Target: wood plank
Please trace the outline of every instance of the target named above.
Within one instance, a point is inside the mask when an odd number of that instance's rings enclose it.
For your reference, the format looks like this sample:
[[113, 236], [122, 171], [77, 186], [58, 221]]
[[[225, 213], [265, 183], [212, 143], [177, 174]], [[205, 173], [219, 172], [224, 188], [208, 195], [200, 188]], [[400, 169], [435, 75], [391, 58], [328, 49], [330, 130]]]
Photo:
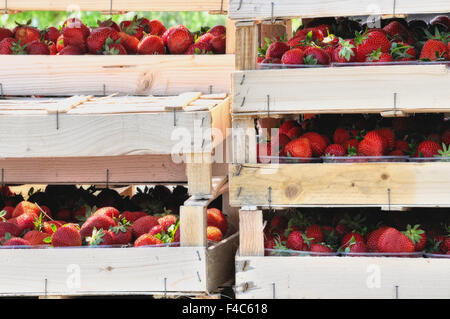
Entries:
[[344, 206], [380, 206], [393, 205], [407, 207], [421, 206], [428, 207], [450, 207], [450, 163], [440, 162], [432, 163], [390, 163], [312, 164], [254, 164], [234, 165], [230, 167], [230, 202], [232, 206], [257, 206], [261, 207], [276, 206], [313, 206], [317, 207]]
[[[267, 115], [269, 106], [270, 114], [295, 113], [377, 113], [395, 110], [412, 113], [435, 112], [448, 112], [450, 108], [450, 77], [449, 68], [444, 65], [389, 65], [387, 66], [339, 67], [246, 71], [233, 72], [233, 113], [254, 114]], [[427, 89], [423, 90], [423, 83], [427, 83]]]
[[227, 10], [228, 6], [228, 1], [222, 0], [194, 0], [187, 3], [182, 0], [152, 0], [152, 2], [140, 0], [115, 0], [113, 1], [107, 0], [22, 0], [7, 0], [7, 9], [13, 11], [98, 11], [109, 12], [111, 11], [115, 13], [119, 12], [140, 11], [218, 11], [222, 12]]
[[257, 144], [256, 131], [254, 127], [254, 119], [250, 117], [246, 117], [244, 118], [233, 118], [232, 123], [233, 128], [232, 133], [232, 157], [233, 163], [257, 163]]
[[241, 209], [239, 212], [239, 243], [240, 241], [239, 254], [242, 256], [264, 256], [264, 248], [263, 225], [263, 218], [261, 210], [247, 210]]
[[0, 262], [2, 269], [0, 276], [2, 284], [0, 288], [0, 295], [90, 295], [100, 294], [119, 295], [124, 293], [147, 294], [154, 292], [175, 291], [198, 292], [207, 290], [205, 255], [205, 248], [175, 247], [143, 247], [139, 248], [95, 248], [41, 249], [0, 249]]
[[450, 278], [447, 274], [450, 266], [450, 259], [428, 258], [363, 257], [244, 257], [236, 256], [236, 298], [256, 299], [301, 299], [305, 298], [336, 299], [372, 299], [377, 298], [392, 299], [425, 298], [423, 299], [443, 298], [448, 299], [450, 295]]
[[205, 196], [210, 196], [212, 192], [212, 159], [210, 153], [192, 153], [186, 155], [186, 173], [188, 180], [188, 187], [190, 196], [195, 194], [195, 198], [205, 198]]
[[181, 245], [185, 247], [207, 247], [206, 227], [207, 229], [206, 214], [206, 206], [180, 206], [180, 224], [183, 225], [180, 229], [180, 237]]
[[244, 22], [240, 22], [236, 24], [235, 43], [235, 66], [236, 70], [251, 70], [256, 69], [257, 63], [257, 49], [259, 45], [258, 37], [259, 33], [258, 31], [258, 27], [255, 23], [251, 22], [248, 23]]
[[230, 74], [234, 69], [235, 59], [234, 55], [159, 55], [137, 56], [107, 56], [85, 55], [83, 56], [29, 56], [25, 59], [19, 56], [3, 56], [0, 63], [3, 74], [2, 80], [3, 94], [10, 95], [71, 96], [75, 94], [92, 95], [107, 95], [112, 93], [146, 95], [152, 94], [159, 95], [171, 95], [178, 94], [188, 91], [197, 91], [207, 93], [230, 92]]
[[399, 14], [445, 13], [450, 12], [450, 6], [447, 0], [431, 0], [425, 2], [421, 0], [396, 0], [395, 2], [391, 0], [379, 0], [375, 2], [372, 0], [343, 0], [339, 1], [327, 0], [273, 0], [269, 1], [265, 0], [229, 0], [229, 18], [239, 20], [266, 20], [274, 18], [303, 17], [303, 18], [324, 17], [347, 16], [373, 15], [390, 14], [394, 13]]

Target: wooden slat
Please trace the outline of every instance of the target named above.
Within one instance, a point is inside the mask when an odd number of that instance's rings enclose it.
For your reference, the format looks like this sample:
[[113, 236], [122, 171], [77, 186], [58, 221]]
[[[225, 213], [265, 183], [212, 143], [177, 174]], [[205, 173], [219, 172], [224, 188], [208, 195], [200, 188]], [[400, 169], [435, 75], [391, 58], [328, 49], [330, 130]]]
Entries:
[[447, 274], [450, 266], [450, 259], [427, 258], [361, 257], [238, 257], [236, 259], [236, 297], [250, 299], [317, 299], [371, 299], [375, 298], [394, 299], [422, 298], [427, 299], [439, 298], [446, 299], [450, 298], [450, 278]]
[[182, 246], [190, 247], [194, 247], [198, 246], [202, 247], [206, 247], [207, 245], [206, 229], [207, 225], [206, 220], [206, 206], [182, 206], [180, 209], [180, 224], [183, 225], [180, 229], [180, 240]]
[[233, 113], [269, 114], [298, 113], [377, 113], [394, 110], [403, 111], [407, 113], [422, 112], [448, 112], [450, 108], [450, 77], [449, 68], [444, 65], [406, 65], [396, 66], [339, 67], [298, 69], [265, 70], [238, 72], [233, 72]]
[[239, 213], [239, 225], [240, 243], [239, 252], [241, 256], [263, 256], [264, 254], [263, 220], [262, 211], [260, 210], [246, 210], [242, 209]]
[[234, 55], [159, 55], [137, 56], [29, 56], [25, 59], [19, 56], [3, 56], [0, 62], [3, 76], [1, 81], [4, 95], [31, 95], [70, 96], [78, 94], [85, 95], [100, 95], [116, 93], [134, 95], [172, 95], [190, 91], [197, 91], [207, 93], [230, 92], [230, 74], [234, 69]]
[[[138, 0], [75, 0], [7, 0], [7, 9], [14, 11], [99, 11], [108, 12], [111, 10], [115, 12], [144, 11], [226, 11], [228, 7], [228, 1], [224, 0], [195, 0], [188, 3], [182, 0], [154, 0], [150, 1]], [[4, 9], [3, 3], [0, 3], [0, 9]]]
[[364, 163], [342, 164], [244, 164], [240, 169], [238, 164], [230, 167], [230, 201], [232, 206], [315, 206], [319, 207], [342, 206], [385, 206], [389, 205], [407, 207], [419, 206], [430, 207], [450, 207], [450, 163], [442, 162], [433, 163]]
[[235, 61], [236, 70], [252, 70], [256, 68], [257, 62], [256, 58], [257, 56], [257, 49], [259, 44], [258, 37], [258, 26], [252, 22], [247, 23], [245, 22], [241, 22], [236, 24], [235, 43], [235, 55], [236, 63]]
[[276, 18], [301, 17], [305, 18], [320, 17], [351, 16], [391, 14], [394, 12], [398, 14], [444, 13], [450, 12], [450, 6], [448, 0], [432, 0], [428, 1], [416, 0], [380, 0], [376, 1], [370, 0], [343, 0], [339, 1], [329, 0], [273, 0], [269, 1], [265, 0], [230, 0], [229, 5], [229, 18], [239, 20], [262, 20]]

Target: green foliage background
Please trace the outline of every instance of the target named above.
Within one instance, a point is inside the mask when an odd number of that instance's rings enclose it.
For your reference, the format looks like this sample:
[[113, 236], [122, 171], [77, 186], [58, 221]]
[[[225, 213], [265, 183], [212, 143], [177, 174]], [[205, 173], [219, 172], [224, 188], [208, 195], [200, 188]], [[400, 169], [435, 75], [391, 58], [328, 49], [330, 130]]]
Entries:
[[[0, 26], [5, 27], [12, 28], [16, 25], [15, 22], [24, 23], [31, 19], [32, 25], [41, 29], [51, 26], [59, 27], [68, 17], [78, 17], [88, 26], [97, 26], [97, 20], [107, 20], [111, 15], [105, 15], [98, 12], [76, 12], [42, 11], [29, 11], [16, 14], [8, 14], [0, 15]], [[226, 25], [226, 15], [211, 15], [206, 12], [130, 12], [122, 15], [112, 15], [113, 20], [117, 22], [132, 19], [136, 14], [140, 17], [146, 17], [150, 19], [158, 19], [167, 27], [183, 24], [192, 31], [196, 31], [205, 26], [212, 27], [216, 25]]]

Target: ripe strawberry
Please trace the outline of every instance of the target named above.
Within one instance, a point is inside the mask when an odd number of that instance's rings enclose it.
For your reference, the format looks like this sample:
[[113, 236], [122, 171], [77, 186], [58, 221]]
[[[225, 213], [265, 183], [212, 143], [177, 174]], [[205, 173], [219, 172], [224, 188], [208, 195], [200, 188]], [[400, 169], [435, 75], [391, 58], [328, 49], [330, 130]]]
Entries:
[[348, 247], [350, 253], [363, 253], [368, 251], [367, 248], [366, 244], [362, 241], [353, 241], [355, 242], [351, 242]]
[[133, 16], [135, 17], [131, 20], [122, 21], [120, 24], [120, 27], [122, 31], [130, 35], [135, 37], [139, 40], [143, 39], [144, 33], [144, 32], [148, 34], [150, 30], [149, 26], [147, 25], [148, 19], [142, 18], [138, 18], [137, 16]]
[[120, 35], [117, 31], [110, 27], [102, 27], [94, 30], [86, 40], [87, 46], [90, 53], [95, 54], [100, 54], [103, 52], [103, 48], [108, 38], [109, 38], [113, 41], [116, 41], [120, 39]]
[[374, 252], [377, 251], [377, 246], [378, 240], [381, 235], [385, 230], [389, 228], [388, 226], [382, 226], [373, 231], [367, 235], [367, 249]]
[[149, 34], [154, 35], [161, 37], [166, 31], [166, 28], [161, 21], [157, 20], [151, 20], [149, 23], [150, 30]]
[[395, 147], [395, 135], [393, 131], [389, 128], [380, 128], [382, 129], [377, 129], [376, 132], [386, 139], [387, 147], [388, 148], [384, 151], [390, 151], [394, 149]]
[[205, 43], [210, 44], [210, 42], [214, 37], [215, 39], [215, 35], [214, 35], [210, 33], [205, 33], [205, 34], [198, 38], [197, 43]]
[[86, 242], [87, 242], [89, 246], [96, 246], [103, 245], [101, 246], [108, 245], [114, 245], [115, 243], [114, 236], [112, 232], [108, 230], [100, 229], [96, 229], [95, 226], [92, 232], [92, 236], [86, 237]]
[[26, 240], [22, 238], [16, 237], [14, 237], [7, 240], [3, 243], [3, 246], [31, 246], [31, 243]]
[[28, 213], [34, 214], [37, 217], [39, 215], [40, 211], [39, 206], [35, 204], [27, 201], [22, 201], [16, 206], [12, 214], [12, 217], [17, 217], [23, 214]]
[[128, 34], [124, 32], [119, 32], [120, 42], [126, 50], [128, 54], [133, 54], [137, 53], [138, 47], [140, 41], [134, 36]]
[[164, 231], [167, 232], [170, 226], [174, 225], [177, 223], [178, 219], [178, 217], [172, 214], [169, 214], [158, 218], [158, 224], [162, 226]]
[[116, 208], [112, 207], [103, 207], [101, 208], [100, 208], [94, 212], [93, 216], [106, 216], [115, 219], [119, 218], [120, 213], [119, 212]]
[[160, 37], [152, 35], [147, 35], [139, 42], [138, 47], [138, 54], [142, 55], [147, 54], [152, 55], [157, 54], [162, 55], [160, 54], [165, 54], [165, 48], [163, 40]]
[[33, 213], [25, 213], [15, 218], [15, 222], [14, 222], [18, 227], [20, 229], [20, 233], [22, 233], [27, 230], [31, 230], [35, 227], [34, 223], [37, 219], [37, 215]]
[[59, 51], [57, 55], [80, 55], [84, 54], [84, 51], [77, 46], [69, 45], [67, 46], [66, 46]]
[[156, 245], [165, 244], [161, 240], [157, 238], [152, 235], [148, 234], [144, 234], [140, 236], [139, 236], [134, 243], [134, 247], [147, 246], [152, 245]]
[[82, 226], [80, 232], [81, 236], [84, 238], [91, 236], [94, 228], [107, 230], [111, 227], [117, 226], [116, 225], [116, 223], [113, 218], [110, 217], [106, 215], [99, 215], [101, 214], [95, 215], [95, 214], [91, 216], [90, 216]]
[[379, 48], [375, 51], [373, 51], [367, 55], [366, 56], [365, 62], [392, 62], [393, 60], [391, 55], [390, 54], [390, 53], [383, 52], [382, 53], [380, 48]]
[[303, 60], [304, 54], [303, 50], [299, 48], [294, 48], [284, 53], [281, 59], [282, 64], [296, 65], [300, 65], [303, 64]]
[[13, 217], [12, 216], [12, 215], [15, 208], [11, 206], [5, 206], [0, 212], [0, 221], [5, 221]]
[[449, 58], [449, 52], [448, 47], [444, 42], [434, 39], [430, 39], [425, 42], [419, 57], [420, 60], [429, 61], [435, 61], [448, 60]]
[[401, 150], [395, 149], [397, 150], [394, 150], [389, 153], [388, 152], [388, 156], [403, 156], [406, 154]]
[[220, 229], [214, 226], [208, 226], [207, 229], [207, 239], [211, 241], [218, 242], [219, 242], [223, 239], [223, 235]]
[[228, 230], [228, 224], [227, 220], [225, 216], [219, 209], [215, 208], [210, 208], [208, 209], [207, 210], [207, 225], [210, 226], [214, 226], [220, 229], [222, 233], [222, 234], [226, 234]]
[[303, 248], [304, 241], [302, 233], [298, 231], [293, 231], [289, 234], [286, 245], [288, 249], [297, 250], [301, 251]]
[[[222, 35], [218, 35], [213, 38], [209, 43], [212, 48], [213, 52], [216, 54], [225, 54], [226, 50], [226, 37], [223, 33]], [[169, 38], [169, 42], [170, 44], [170, 40]]]
[[303, 135], [302, 138], [307, 138], [310, 142], [312, 151], [312, 155], [315, 157], [319, 157], [323, 155], [325, 150], [327, 146], [327, 143], [325, 139], [320, 134], [313, 132], [308, 132]]
[[36, 28], [30, 26], [31, 20], [30, 20], [25, 24], [17, 24], [13, 31], [14, 37], [15, 39], [23, 45], [28, 44], [34, 41], [39, 40], [41, 39], [41, 35], [39, 30]]
[[421, 142], [418, 147], [416, 152], [415, 157], [434, 157], [434, 155], [439, 155], [439, 151], [443, 148], [437, 143], [433, 141], [429, 140], [424, 140], [426, 141]]
[[386, 53], [390, 51], [391, 45], [385, 34], [379, 30], [371, 30], [362, 34], [358, 33], [354, 40], [356, 45], [357, 53], [356, 57], [356, 61], [361, 62], [366, 61], [367, 56], [373, 52], [379, 49], [381, 53]]
[[223, 34], [226, 34], [226, 27], [222, 25], [219, 25], [215, 26], [208, 31], [208, 33], [214, 34], [215, 36]]
[[333, 52], [331, 57], [333, 62], [344, 63], [351, 62], [355, 62], [356, 60], [356, 56], [357, 52], [355, 44], [356, 43], [352, 40], [345, 40], [341, 38], [339, 38], [339, 45], [334, 48]]
[[309, 139], [302, 137], [294, 140], [288, 143], [285, 147], [285, 151], [287, 155], [287, 156], [294, 157], [300, 157], [311, 158], [313, 154], [312, 147]]
[[44, 221], [43, 224], [42, 231], [47, 234], [52, 235], [57, 229], [61, 227], [65, 224], [64, 222], [56, 221]]
[[443, 134], [441, 139], [444, 144], [448, 146], [450, 146], [450, 129], [447, 129]]
[[47, 45], [39, 40], [37, 40], [30, 43], [29, 44], [25, 49], [26, 53], [30, 55], [50, 55], [50, 51]]
[[56, 46], [57, 45], [53, 42], [47, 41], [46, 44], [49, 50], [49, 54], [52, 55], [56, 55], [58, 52]]
[[163, 232], [164, 230], [163, 226], [159, 225], [155, 225], [157, 226], [152, 227], [150, 231], [148, 233], [154, 236]]
[[309, 46], [303, 52], [303, 63], [307, 65], [326, 65], [330, 64], [330, 57], [326, 51], [322, 49], [317, 47]]
[[83, 34], [83, 38], [85, 39], [89, 36], [91, 32], [89, 28], [79, 19], [74, 17], [75, 18], [71, 18], [67, 19], [63, 24], [61, 30], [63, 34], [67, 28], [77, 28], [81, 29]]
[[[168, 49], [171, 54], [184, 54], [188, 49], [194, 42], [194, 38], [190, 32], [186, 27], [182, 26], [178, 26], [170, 32], [167, 37], [167, 45]], [[210, 43], [211, 45], [212, 39]]]
[[285, 134], [287, 135], [288, 133], [292, 128], [299, 127], [299, 123], [293, 120], [287, 120], [283, 122], [279, 128], [279, 134]]
[[328, 33], [323, 33], [324, 29], [322, 28], [308, 28], [300, 30], [293, 37], [299, 40], [297, 41], [314, 42], [322, 42], [327, 34]]
[[286, 136], [291, 140], [295, 139], [301, 136], [303, 131], [301, 127], [297, 126], [292, 128], [286, 133], [285, 137]]
[[7, 233], [9, 233], [13, 236], [19, 236], [21, 232], [20, 228], [14, 223], [10, 222], [0, 222], [0, 237], [4, 237]]
[[211, 54], [213, 53], [212, 48], [208, 43], [204, 42], [199, 42], [192, 44], [186, 52], [185, 54], [188, 55], [196, 55], [207, 54]]
[[109, 38], [108, 38], [105, 43], [104, 49], [103, 52], [104, 55], [126, 55], [128, 54], [127, 51], [124, 46], [120, 44], [120, 39], [114, 42]]
[[383, 138], [378, 132], [374, 131], [369, 131], [366, 135], [363, 140], [359, 143], [358, 148], [358, 154], [364, 156], [382, 156], [384, 153], [386, 142]]
[[305, 234], [307, 238], [310, 238], [312, 243], [321, 243], [324, 239], [324, 235], [322, 231], [320, 226], [316, 224], [310, 226], [305, 230]]
[[313, 245], [312, 243], [310, 250], [311, 252], [326, 253], [332, 253], [333, 251], [329, 246], [324, 243], [314, 243]]
[[20, 44], [20, 42], [12, 38], [6, 38], [0, 41], [0, 54], [7, 55], [22, 55], [26, 54], [25, 47]]
[[290, 49], [288, 45], [284, 42], [278, 41], [269, 45], [269, 46], [266, 52], [266, 58], [279, 58], [281, 59], [284, 53]]
[[343, 238], [342, 237], [341, 246], [342, 248], [346, 248], [349, 247], [352, 242], [365, 242], [364, 237], [360, 234], [355, 232], [351, 232], [346, 234], [345, 234]]
[[132, 227], [132, 231], [134, 238], [137, 238], [144, 234], [149, 232], [154, 226], [159, 225], [158, 220], [159, 219], [155, 217], [150, 215], [140, 218], [134, 222]]
[[6, 28], [4, 28], [0, 27], [0, 41], [1, 41], [6, 38], [13, 38], [14, 36], [12, 31]]
[[51, 242], [52, 246], [57, 247], [80, 246], [82, 245], [82, 241], [78, 225], [74, 224], [66, 224], [56, 230], [53, 234], [51, 238]]
[[425, 249], [425, 246], [427, 241], [427, 237], [425, 233], [426, 232], [421, 229], [420, 230], [420, 225], [416, 225], [412, 228], [408, 223], [407, 228], [407, 230], [403, 232], [412, 242], [414, 245], [415, 251], [421, 251]]
[[351, 138], [350, 133], [350, 131], [344, 128], [340, 127], [338, 127], [335, 131], [333, 135], [333, 140], [335, 144], [342, 144]]
[[[62, 45], [64, 47], [73, 46], [78, 47], [83, 53], [87, 51], [86, 44], [86, 40], [90, 33], [90, 30], [87, 34], [84, 24], [78, 21], [68, 22], [62, 30], [62, 37], [57, 38], [57, 47], [59, 45], [59, 53], [62, 49]], [[59, 42], [62, 41], [62, 44]]]
[[28, 232], [23, 236], [23, 239], [27, 240], [31, 245], [43, 245], [45, 244], [44, 240], [49, 237], [49, 234], [36, 230], [32, 230]]
[[121, 30], [121, 29], [117, 23], [112, 20], [112, 18], [110, 18], [108, 19], [103, 21], [97, 20], [97, 23], [99, 27], [110, 27], [114, 29], [118, 32], [122, 31]]
[[410, 152], [410, 148], [409, 143], [403, 140], [397, 140], [396, 139], [394, 148], [401, 151], [406, 154]]
[[60, 31], [57, 28], [53, 27], [49, 27], [41, 31], [44, 40], [49, 41], [56, 43], [58, 39], [61, 35]]
[[72, 215], [72, 211], [71, 210], [66, 208], [62, 208], [56, 213], [55, 218], [59, 220], [62, 220], [66, 221], [70, 220]]
[[414, 245], [410, 239], [405, 235], [400, 232], [395, 228], [389, 227], [383, 231], [383, 232], [379, 237], [377, 245], [377, 251], [389, 253], [394, 252], [414, 252]]
[[269, 225], [270, 225], [269, 229], [272, 231], [274, 231], [280, 233], [286, 228], [287, 222], [285, 218], [281, 215], [275, 215], [271, 220]]
[[402, 39], [407, 40], [409, 36], [409, 33], [407, 28], [401, 23], [397, 21], [392, 21], [383, 28], [383, 29], [386, 33], [388, 35], [392, 38]]
[[339, 144], [331, 144], [326, 148], [324, 152], [325, 156], [339, 156], [337, 157], [345, 156], [346, 152], [343, 146]]

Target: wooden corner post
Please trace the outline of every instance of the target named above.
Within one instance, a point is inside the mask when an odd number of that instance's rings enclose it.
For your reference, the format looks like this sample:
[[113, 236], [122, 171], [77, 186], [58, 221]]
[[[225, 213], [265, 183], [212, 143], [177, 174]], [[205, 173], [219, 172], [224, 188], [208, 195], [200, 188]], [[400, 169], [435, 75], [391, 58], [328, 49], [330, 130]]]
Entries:
[[239, 213], [239, 233], [240, 247], [239, 252], [240, 256], [264, 256], [264, 248], [263, 225], [263, 219], [262, 210], [253, 210], [241, 209]]

